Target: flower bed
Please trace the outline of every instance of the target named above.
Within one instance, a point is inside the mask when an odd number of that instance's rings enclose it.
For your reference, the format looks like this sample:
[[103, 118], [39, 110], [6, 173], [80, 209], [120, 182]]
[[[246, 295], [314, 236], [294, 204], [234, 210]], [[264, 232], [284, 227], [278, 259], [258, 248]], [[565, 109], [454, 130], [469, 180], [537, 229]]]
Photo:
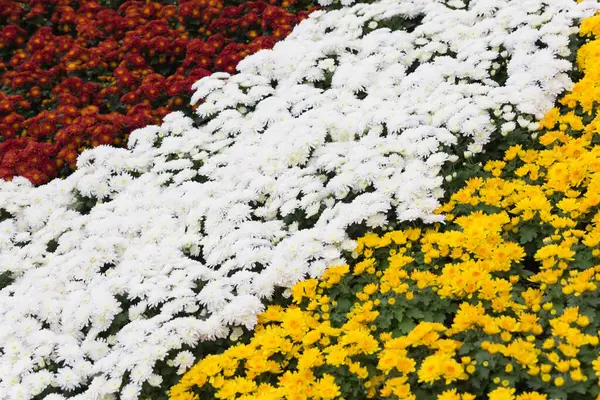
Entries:
[[275, 42], [290, 33], [293, 26], [308, 15], [310, 2], [293, 0], [251, 1], [225, 6], [222, 0], [140, 1], [92, 1], [80, 2], [69, 0], [15, 2], [11, 0], [1, 0], [0, 5], [0, 147], [0, 179], [10, 179], [16, 175], [25, 177], [35, 184], [44, 183], [57, 176], [66, 176], [75, 169], [77, 156], [85, 149], [103, 144], [120, 147], [126, 144], [129, 132], [147, 125], [159, 123], [166, 114], [174, 110], [185, 110], [191, 114], [189, 99], [192, 83], [214, 71], [234, 72], [238, 62], [247, 55], [272, 47]]
[[[552, 109], [543, 119], [539, 150], [516, 145], [508, 149], [502, 159], [486, 162], [483, 175], [470, 179], [440, 210], [453, 222], [430, 229], [408, 229], [363, 236], [353, 252], [353, 263], [331, 267], [319, 278], [297, 283], [292, 290], [294, 306], [270, 306], [259, 318], [260, 322], [248, 343], [231, 347], [219, 355], [207, 356], [194, 366], [171, 391], [172, 400], [189, 400], [201, 398], [238, 399], [297, 399], [372, 398], [462, 400], [536, 400], [578, 398], [596, 398], [600, 393], [598, 294], [600, 242], [600, 147], [596, 146], [600, 123], [600, 98], [596, 88], [600, 80], [600, 37], [580, 48], [577, 61], [585, 76], [561, 102], [565, 107]], [[581, 34], [600, 33], [600, 15], [583, 22]]]
[[[298, 290], [325, 273], [330, 298], [339, 291], [339, 308], [319, 304], [319, 320], [314, 319], [310, 298], [289, 310], [308, 324], [298, 332], [319, 326], [324, 314], [341, 329], [348, 318], [361, 345], [372, 345], [362, 354], [377, 370], [379, 349], [393, 338], [361, 334], [360, 322], [371, 328], [369, 300], [379, 297], [408, 316], [405, 323], [397, 314], [372, 328], [382, 333], [398, 328], [392, 335], [410, 335], [416, 322], [437, 320], [438, 344], [449, 354], [452, 350], [452, 326], [446, 326], [467, 293], [451, 289], [459, 283], [441, 272], [459, 247], [467, 260], [456, 261], [460, 272], [475, 265], [490, 268], [486, 277], [498, 283], [499, 299], [483, 306], [487, 314], [499, 302], [508, 317], [517, 316], [520, 291], [510, 279], [522, 253], [532, 255], [536, 230], [555, 222], [552, 219], [530, 226], [525, 211], [517, 222], [489, 205], [487, 217], [470, 211], [462, 190], [440, 209], [445, 189], [456, 185], [456, 179], [480, 171], [478, 162], [508, 148], [520, 158], [522, 149], [529, 147], [540, 126], [548, 127], [552, 117], [543, 118], [560, 94], [571, 88], [573, 49], [579, 45], [573, 25], [592, 13], [595, 2], [574, 3], [568, 0], [485, 3], [440, 2], [431, 0], [397, 2], [386, 0], [330, 8], [339, 10], [314, 12], [271, 50], [262, 50], [239, 63], [240, 74], [216, 73], [195, 83], [192, 101], [203, 99], [194, 118], [180, 112], [168, 113], [161, 125], [149, 125], [131, 132], [126, 149], [102, 145], [82, 153], [73, 174], [37, 187], [22, 177], [0, 182], [0, 392], [13, 398], [166, 398], [166, 392], [195, 361], [248, 337], [267, 303], [286, 303], [288, 293], [298, 299]], [[351, 397], [374, 393], [393, 394], [420, 375], [367, 383], [363, 365], [349, 364], [347, 375], [321, 375], [302, 384], [323, 398], [337, 396], [337, 391]], [[510, 183], [510, 173], [524, 177], [518, 192], [524, 199], [491, 197], [489, 201], [530, 201], [532, 204], [551, 204], [531, 195], [546, 180], [531, 182], [535, 161], [524, 151], [523, 160], [528, 166], [486, 162], [482, 176], [497, 175]], [[353, 282], [343, 268], [327, 269], [327, 265], [343, 265], [350, 259], [358, 238], [376, 243], [407, 234], [410, 246], [392, 241], [373, 251], [361, 245], [355, 255], [365, 258]], [[188, 390], [221, 390], [218, 378], [203, 382], [197, 366], [171, 395], [193, 398]], [[445, 218], [439, 211], [453, 214], [457, 225], [421, 235], [418, 229], [398, 231], [396, 227], [426, 223], [440, 224]], [[246, 393], [252, 398], [255, 385], [244, 377], [218, 396]], [[564, 114], [559, 129], [592, 123], [582, 116]], [[469, 241], [490, 237], [496, 241], [487, 254]], [[565, 105], [575, 107], [579, 94], [589, 92], [578, 83]], [[426, 347], [410, 357], [420, 364], [436, 350]], [[580, 65], [596, 54], [594, 44], [581, 48]], [[396, 258], [409, 262], [389, 269], [387, 256], [401, 255]], [[459, 388], [470, 393], [485, 394], [489, 386]], [[259, 319], [278, 318], [289, 312], [268, 311]], [[515, 272], [526, 276], [532, 257], [522, 259], [525, 267]], [[418, 272], [429, 279], [418, 294]], [[437, 384], [442, 375], [430, 375], [421, 382]], [[440, 247], [448, 237], [454, 240], [447, 254]], [[348, 317], [357, 293], [362, 304]], [[390, 289], [383, 291], [378, 279], [390, 279]], [[595, 32], [597, 25], [589, 20], [581, 28]], [[583, 68], [587, 78], [595, 76], [593, 67]], [[333, 343], [334, 329], [321, 351]], [[477, 286], [472, 296], [488, 295]], [[591, 143], [580, 143], [579, 157]], [[292, 360], [298, 347], [287, 348]], [[404, 268], [417, 274], [401, 277]], [[425, 274], [439, 262], [435, 275]], [[450, 288], [438, 298], [445, 281]], [[510, 237], [498, 230], [510, 226]], [[288, 374], [290, 386], [299, 375]]]

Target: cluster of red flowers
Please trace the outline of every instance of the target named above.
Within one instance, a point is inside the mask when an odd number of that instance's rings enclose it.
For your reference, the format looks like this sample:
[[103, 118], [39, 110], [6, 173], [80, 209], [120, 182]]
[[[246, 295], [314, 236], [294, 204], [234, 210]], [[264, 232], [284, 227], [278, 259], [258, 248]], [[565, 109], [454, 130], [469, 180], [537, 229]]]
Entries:
[[115, 0], [0, 0], [0, 179], [8, 180], [17, 175], [24, 176], [35, 184], [41, 184], [57, 176], [65, 176], [74, 170], [78, 154], [85, 149], [102, 144], [123, 146], [132, 130], [150, 124], [157, 124], [169, 111], [188, 109], [192, 83], [216, 71], [234, 72], [238, 62], [247, 55], [269, 48], [291, 32], [293, 26], [308, 16], [312, 9], [309, 0], [277, 0], [251, 1], [225, 7], [224, 0], [119, 1]]

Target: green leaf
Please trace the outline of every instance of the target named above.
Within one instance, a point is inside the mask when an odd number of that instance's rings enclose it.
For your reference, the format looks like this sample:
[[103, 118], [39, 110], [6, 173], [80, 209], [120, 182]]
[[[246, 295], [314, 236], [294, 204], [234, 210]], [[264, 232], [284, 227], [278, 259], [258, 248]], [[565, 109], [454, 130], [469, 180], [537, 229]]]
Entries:
[[338, 300], [337, 301], [336, 311], [343, 312], [349, 312], [351, 307], [352, 303], [351, 301], [345, 298], [342, 298]]
[[406, 335], [412, 331], [416, 325], [413, 321], [407, 319], [401, 322], [400, 322], [396, 325], [396, 329], [394, 331], [394, 336]]
[[406, 315], [416, 320], [420, 321], [424, 320], [425, 315], [424, 315], [423, 311], [420, 310], [415, 308], [411, 308], [407, 310]]
[[523, 244], [530, 242], [532, 242], [538, 235], [538, 231], [536, 227], [528, 225], [526, 225], [521, 228], [519, 232], [520, 234], [520, 243]]
[[404, 313], [404, 309], [399, 307], [395, 307], [394, 309], [393, 307], [393, 312], [394, 318], [398, 321], [396, 322], [401, 322], [404, 318], [405, 314]]

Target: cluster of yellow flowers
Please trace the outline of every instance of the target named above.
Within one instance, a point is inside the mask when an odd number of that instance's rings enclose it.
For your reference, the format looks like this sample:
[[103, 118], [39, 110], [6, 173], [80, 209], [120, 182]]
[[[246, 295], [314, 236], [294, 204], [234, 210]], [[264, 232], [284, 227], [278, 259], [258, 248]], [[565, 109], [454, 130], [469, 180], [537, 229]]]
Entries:
[[[271, 306], [261, 315], [256, 330], [248, 343], [235, 345], [221, 354], [203, 358], [170, 391], [171, 400], [226, 399], [339, 399], [372, 398], [462, 400], [544, 400], [573, 398], [600, 399], [600, 331], [598, 286], [600, 279], [600, 197], [600, 126], [600, 39], [594, 39], [579, 48], [577, 62], [584, 76], [561, 101], [563, 107], [551, 110], [542, 122], [541, 151], [512, 145], [501, 160], [490, 161], [484, 166], [485, 175], [471, 179], [438, 210], [451, 222], [424, 231], [416, 228], [389, 232], [383, 235], [368, 234], [357, 240], [353, 264], [330, 267], [321, 278], [302, 281], [292, 288], [292, 306]], [[600, 15], [582, 22], [581, 34], [600, 36]]]
[[[192, 388], [209, 387], [216, 399], [333, 399], [342, 397], [342, 386], [333, 376], [353, 376], [352, 385], [359, 385], [365, 398], [384, 397], [417, 400], [414, 387], [428, 385], [443, 400], [475, 399], [484, 387], [461, 391], [457, 387], [468, 387], [470, 378], [489, 377], [494, 385], [487, 393], [491, 400], [517, 399], [522, 400], [547, 399], [547, 395], [532, 391], [516, 395], [511, 385], [524, 375], [543, 383], [551, 381], [559, 388], [569, 379], [574, 383], [589, 380], [582, 368], [586, 367], [578, 357], [584, 350], [592, 355], [598, 346], [598, 335], [585, 333], [592, 323], [577, 307], [564, 308], [560, 314], [551, 303], [541, 304], [545, 293], [551, 290], [548, 284], [545, 289], [518, 287], [519, 277], [510, 268], [523, 257], [523, 248], [502, 238], [503, 227], [511, 223], [506, 214], [486, 215], [479, 212], [458, 219], [461, 229], [444, 232], [412, 230], [390, 232], [383, 236], [367, 235], [359, 240], [356, 252], [361, 259], [353, 265], [333, 266], [319, 279], [309, 279], [294, 286], [292, 294], [295, 305], [289, 307], [271, 306], [260, 317], [260, 323], [249, 343], [231, 347], [220, 355], [207, 357], [194, 366], [171, 391], [171, 399], [200, 399]], [[378, 326], [378, 319], [410, 307], [411, 302], [423, 304], [422, 300], [439, 301], [451, 298], [458, 306], [450, 323], [420, 322], [406, 334], [396, 336]], [[359, 280], [363, 283], [349, 312], [338, 312], [339, 304], [334, 298], [344, 298], [348, 293], [335, 289]], [[346, 320], [338, 328], [331, 320], [338, 313]], [[415, 252], [429, 258], [428, 262], [416, 263]], [[381, 261], [376, 254], [384, 249], [388, 256]], [[434, 259], [447, 259], [443, 264], [433, 263]]]

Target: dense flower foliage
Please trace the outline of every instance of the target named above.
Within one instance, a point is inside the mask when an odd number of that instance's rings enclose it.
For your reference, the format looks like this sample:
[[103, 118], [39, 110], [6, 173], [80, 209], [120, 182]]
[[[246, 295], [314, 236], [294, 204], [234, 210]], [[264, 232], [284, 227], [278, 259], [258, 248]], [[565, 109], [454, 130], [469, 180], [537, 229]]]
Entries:
[[[559, 94], [573, 86], [569, 76], [573, 25], [591, 14], [596, 2], [574, 3], [568, 0], [442, 2], [435, 0], [396, 1], [384, 0], [314, 13], [271, 50], [261, 51], [241, 61], [238, 76], [221, 71], [197, 82], [193, 101], [206, 100], [198, 106], [196, 120], [177, 112], [168, 114], [160, 126], [150, 125], [132, 132], [126, 150], [102, 145], [80, 154], [74, 174], [38, 187], [21, 177], [0, 182], [0, 363], [0, 391], [15, 399], [162, 398], [164, 391], [200, 357], [254, 327], [266, 301], [281, 301], [282, 293], [307, 276], [321, 276], [329, 264], [344, 265], [358, 238], [368, 229], [383, 231], [391, 223], [420, 220], [431, 223], [445, 219], [435, 212], [444, 193], [442, 173], [463, 168], [489, 144], [506, 136], [530, 137]], [[420, 294], [432, 296], [428, 308], [415, 301], [416, 307], [434, 314], [413, 317], [431, 321], [458, 307], [458, 298], [448, 297], [436, 311], [433, 280]], [[320, 375], [322, 398], [344, 392], [364, 390], [362, 385], [338, 385], [332, 375]], [[401, 244], [373, 257], [365, 248], [354, 254], [377, 263], [382, 275], [392, 251], [413, 258], [407, 247]], [[350, 288], [328, 316], [338, 330], [353, 304], [347, 298], [356, 288]], [[419, 230], [404, 231], [416, 251], [424, 246]], [[376, 283], [377, 271], [366, 265], [360, 277]], [[388, 293], [369, 285], [361, 300]], [[365, 376], [356, 364], [347, 376]], [[451, 211], [460, 224], [460, 205]], [[501, 237], [515, 253], [519, 246]], [[471, 246], [462, 253], [480, 257]], [[399, 326], [405, 335], [414, 327]], [[304, 308], [312, 299], [299, 299]], [[496, 216], [489, 221], [505, 226]], [[367, 358], [378, 352], [359, 354]], [[341, 266], [339, 279], [346, 279]]]
[[[296, 399], [373, 398], [463, 400], [537, 400], [597, 397], [600, 393], [599, 296], [600, 266], [600, 148], [597, 144], [600, 133], [600, 39], [585, 44], [578, 52], [578, 65], [585, 76], [561, 102], [565, 107], [552, 109], [542, 122], [541, 150], [512, 146], [501, 159], [486, 162], [483, 175], [472, 179], [440, 209], [452, 223], [425, 230], [413, 228], [363, 236], [353, 253], [354, 263], [330, 267], [320, 279], [310, 279], [296, 284], [292, 290], [294, 306], [270, 306], [262, 315], [250, 342], [231, 347], [219, 355], [208, 356], [193, 367], [171, 391], [171, 400], [188, 400], [212, 397], [222, 399]], [[600, 35], [600, 15], [584, 21], [580, 33]]]
[[223, 0], [117, 1], [29, 0], [25, 2], [0, 0], [0, 179], [10, 179], [15, 175], [24, 176], [35, 184], [44, 183], [58, 175], [65, 176], [75, 169], [77, 156], [85, 149], [103, 144], [122, 147], [133, 129], [157, 123], [170, 111], [189, 109], [189, 96], [194, 82], [214, 71], [234, 72], [238, 62], [247, 55], [272, 47], [276, 41], [290, 33], [293, 26], [308, 15], [310, 2], [291, 0], [249, 1], [225, 7]]

